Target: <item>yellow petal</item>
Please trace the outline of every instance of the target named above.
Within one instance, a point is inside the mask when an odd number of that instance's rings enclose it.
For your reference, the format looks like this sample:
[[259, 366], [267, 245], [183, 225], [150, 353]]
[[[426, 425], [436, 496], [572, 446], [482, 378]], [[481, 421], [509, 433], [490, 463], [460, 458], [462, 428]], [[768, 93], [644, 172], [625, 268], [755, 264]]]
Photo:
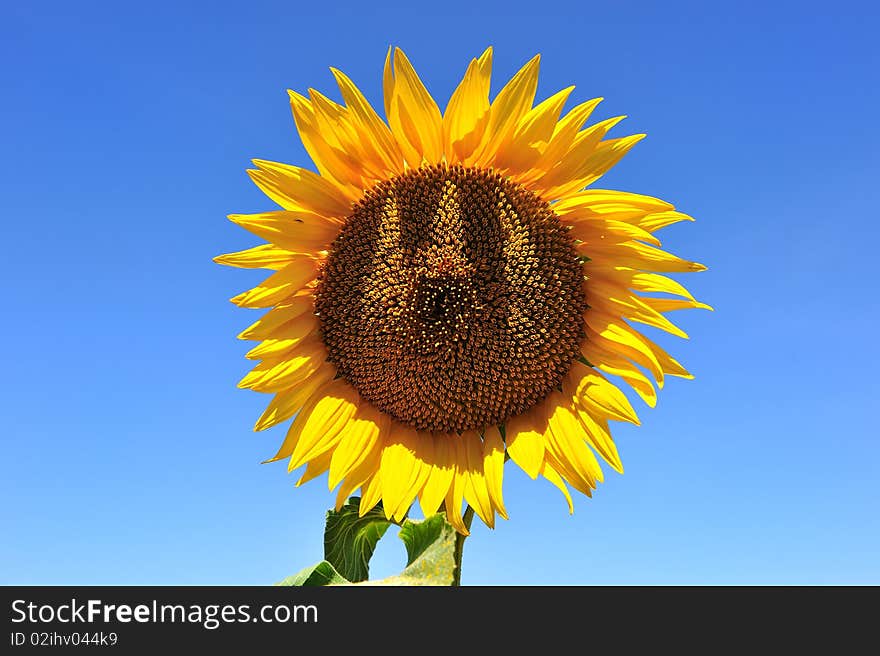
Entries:
[[669, 355], [664, 349], [644, 335], [639, 335], [644, 343], [650, 348], [658, 362], [662, 370], [666, 375], [670, 375], [687, 379], [692, 379], [693, 375], [689, 372], [676, 360]]
[[434, 454], [434, 461], [430, 474], [421, 491], [419, 498], [423, 513], [427, 517], [437, 513], [442, 503], [451, 487], [454, 476], [455, 468], [452, 449], [450, 442], [456, 437], [444, 435], [435, 435], [427, 439], [433, 440]]
[[559, 216], [572, 221], [587, 221], [595, 219], [600, 219], [624, 222], [636, 225], [641, 218], [648, 214], [648, 210], [643, 208], [624, 204], [602, 204], [596, 203], [584, 197], [589, 189], [565, 196], [553, 205], [554, 212]]
[[278, 424], [293, 416], [312, 396], [319, 388], [328, 382], [335, 376], [336, 370], [334, 366], [325, 362], [316, 371], [301, 382], [290, 388], [276, 394], [256, 423], [254, 429], [256, 431], [261, 431]]
[[[315, 411], [319, 403], [324, 402], [322, 409], [326, 415], [327, 404], [333, 402], [333, 398], [327, 399], [325, 394], [326, 390], [334, 390], [333, 380], [324, 380], [307, 396], [305, 402], [300, 407], [300, 411], [294, 424], [300, 423], [296, 431], [289, 429], [283, 442], [275, 456], [264, 461], [263, 464], [277, 461], [292, 455], [302, 429], [302, 425], [306, 418]], [[313, 421], [317, 421], [320, 417], [316, 416]]]
[[439, 162], [443, 155], [442, 140], [442, 119], [438, 106], [425, 88], [408, 59], [400, 49], [396, 47], [394, 57], [394, 83], [389, 116], [389, 124], [411, 167], [415, 168], [420, 166], [423, 158], [430, 163]]
[[621, 160], [628, 151], [647, 135], [641, 134], [631, 136], [603, 141], [597, 146], [587, 158], [579, 162], [575, 170], [569, 169], [571, 175], [567, 181], [558, 181], [553, 188], [542, 182], [542, 186], [546, 189], [546, 198], [559, 198], [582, 189], [597, 180]]
[[515, 129], [511, 140], [501, 147], [496, 156], [496, 168], [508, 169], [515, 180], [519, 172], [528, 172], [541, 155], [552, 135], [563, 106], [574, 87], [571, 86], [556, 93], [527, 112], [520, 120]]
[[585, 430], [588, 444], [607, 462], [619, 473], [623, 474], [623, 466], [616, 446], [612, 438], [606, 421], [592, 414], [591, 409], [585, 409], [581, 407], [575, 407], [575, 413]]
[[384, 171], [383, 163], [377, 158], [362, 138], [353, 114], [348, 108], [336, 103], [311, 87], [308, 92], [314, 111], [315, 120], [322, 137], [329, 139], [329, 154], [333, 159], [333, 175], [346, 185], [352, 193], [352, 198], [356, 201], [360, 196], [364, 186], [370, 183], [368, 172], [372, 172], [374, 177]]
[[241, 268], [263, 268], [279, 270], [289, 263], [292, 257], [292, 252], [271, 244], [266, 244], [237, 252], [220, 255], [212, 259], [219, 264]]
[[256, 287], [232, 298], [231, 301], [241, 307], [252, 308], [262, 308], [271, 307], [291, 297], [308, 283], [315, 279], [317, 272], [317, 261], [305, 255], [296, 255], [291, 259], [290, 263], [280, 270], [270, 276]]
[[643, 299], [625, 289], [625, 287], [608, 283], [599, 279], [591, 279], [586, 284], [588, 298], [594, 307], [601, 308], [611, 314], [620, 314], [625, 317], [660, 329], [683, 338], [688, 338], [686, 333], [649, 305], [645, 303]]
[[392, 57], [393, 47], [389, 46], [386, 56], [383, 72], [383, 95], [384, 107], [386, 118], [390, 115], [390, 109], [391, 103], [394, 93], [394, 77], [392, 63]]
[[610, 266], [623, 266], [635, 269], [646, 270], [657, 272], [696, 272], [706, 270], [705, 265], [685, 260], [660, 249], [637, 242], [628, 242], [619, 244], [593, 244], [578, 246], [578, 250], [600, 265], [604, 263]]
[[372, 405], [362, 401], [335, 449], [331, 464], [328, 482], [330, 489], [335, 488], [338, 483], [353, 470], [362, 463], [368, 453], [372, 451], [384, 433], [387, 433], [390, 423], [390, 416], [380, 412]]
[[675, 324], [637, 296], [632, 296], [623, 301], [612, 301], [617, 306], [617, 310], [625, 317], [630, 320], [654, 327], [684, 339], [688, 339], [688, 334]]
[[488, 46], [478, 59], [482, 81], [487, 93], [489, 92], [493, 53], [493, 46]]
[[597, 460], [586, 444], [583, 426], [578, 420], [570, 406], [561, 393], [554, 390], [548, 397], [548, 402], [553, 408], [553, 412], [549, 418], [549, 431], [544, 435], [548, 446], [560, 461], [567, 463], [571, 469], [585, 485], [595, 488], [597, 483], [603, 481], [603, 475]]
[[428, 479], [432, 470], [433, 456], [433, 440], [428, 433], [423, 434], [415, 433], [415, 449], [414, 454], [415, 466], [410, 475], [408, 484], [397, 505], [393, 512], [394, 519], [400, 521], [408, 512], [414, 500], [420, 493]]
[[604, 279], [641, 292], [657, 292], [674, 294], [695, 301], [694, 297], [679, 283], [666, 276], [658, 274], [638, 271], [630, 267], [616, 266], [609, 266], [605, 263], [597, 263], [589, 261], [583, 263], [585, 274], [591, 279]]
[[564, 456], [557, 451], [557, 446], [554, 439], [551, 436], [548, 440], [548, 445], [545, 457], [546, 464], [562, 477], [563, 480], [587, 497], [592, 497], [592, 493], [594, 488], [583, 476], [576, 472], [573, 466]]
[[544, 458], [544, 433], [547, 425], [546, 408], [543, 403], [533, 408], [508, 420], [505, 427], [505, 435], [507, 446], [507, 452], [515, 463], [519, 466], [534, 480], [539, 475]]
[[357, 188], [364, 187], [361, 174], [362, 169], [357, 159], [340, 146], [342, 142], [351, 143], [349, 126], [345, 124], [345, 107], [330, 115], [322, 101], [314, 102], [292, 91], [288, 91], [292, 111], [298, 132], [306, 150], [314, 162], [321, 176], [336, 185], [340, 192], [355, 200]]
[[589, 250], [590, 245], [597, 243], [619, 243], [631, 240], [641, 240], [659, 246], [661, 242], [649, 232], [636, 225], [622, 221], [600, 217], [571, 214], [565, 217], [564, 223], [572, 225], [572, 233], [575, 238], [583, 241], [582, 250]]
[[359, 516], [362, 517], [375, 507], [381, 498], [382, 494], [381, 476], [379, 471], [377, 470], [362, 488], [363, 494], [360, 501], [359, 508]]
[[292, 321], [287, 326], [284, 334], [275, 338], [264, 340], [258, 345], [246, 353], [246, 359], [260, 359], [277, 357], [290, 352], [307, 337], [316, 333], [320, 325], [318, 319], [314, 314], [305, 313], [296, 321]]
[[303, 168], [264, 160], [253, 160], [258, 170], [248, 170], [250, 177], [264, 193], [284, 209], [292, 211], [303, 210], [326, 217], [343, 218], [349, 213], [351, 205], [350, 200], [340, 195], [334, 185], [316, 174]]
[[365, 455], [361, 463], [350, 472], [341, 483], [337, 494], [336, 507], [337, 511], [344, 505], [346, 501], [357, 488], [365, 486], [372, 476], [378, 472], [380, 465], [380, 461], [383, 448], [383, 443], [379, 439]]
[[[611, 128], [622, 120], [624, 116], [618, 116], [595, 124], [577, 134], [568, 150], [538, 183], [545, 189], [546, 197], [553, 198], [559, 198], [564, 194], [559, 192], [567, 188], [573, 181], [577, 181], [591, 172], [590, 163], [590, 158], [597, 150], [600, 142]], [[583, 184], [575, 188], [583, 188]]]
[[537, 87], [540, 54], [531, 59], [501, 90], [491, 104], [489, 118], [483, 141], [474, 160], [475, 165], [490, 165], [497, 150], [510, 139], [520, 119], [531, 109]]
[[653, 375], [659, 386], [663, 385], [664, 377], [662, 369], [654, 352], [647, 344], [644, 337], [635, 331], [622, 320], [592, 308], [586, 312], [584, 316], [587, 327], [587, 342], [591, 339], [597, 342], [599, 346], [605, 349], [631, 359], [648, 369]]
[[443, 119], [444, 151], [448, 162], [451, 164], [468, 159], [479, 144], [488, 120], [489, 110], [488, 86], [484, 85], [479, 61], [475, 59], [471, 61], [463, 79], [451, 97], [444, 114]]
[[229, 220], [282, 249], [297, 253], [312, 254], [327, 249], [339, 231], [340, 223], [334, 219], [330, 219], [314, 213], [302, 211], [274, 211], [247, 215], [233, 214], [228, 216]]
[[[384, 447], [382, 451], [380, 467], [385, 485], [383, 485], [383, 505], [386, 517], [390, 519], [402, 505], [409, 506], [415, 496], [412, 487], [421, 474], [421, 464], [416, 458], [416, 448], [417, 438], [415, 429], [393, 421], [390, 430], [383, 436], [384, 442]], [[412, 496], [405, 498], [412, 491]]]
[[483, 464], [482, 442], [479, 435], [476, 431], [467, 431], [460, 436], [460, 438], [464, 453], [466, 478], [465, 477], [464, 498], [488, 527], [494, 528], [494, 511], [487, 487]]
[[353, 486], [351, 490], [348, 490], [346, 487], [347, 478], [340, 487], [337, 492], [336, 499], [334, 505], [335, 512], [339, 512], [345, 504], [351, 493], [358, 486]]
[[297, 416], [288, 432], [288, 437], [276, 457], [283, 457], [292, 445], [289, 469], [296, 469], [304, 462], [328, 450], [336, 444], [356, 411], [359, 401], [357, 393], [348, 382], [341, 378], [332, 381], [319, 390]]
[[394, 512], [394, 518], [399, 521], [408, 511], [414, 499], [418, 496], [425, 485], [433, 469], [433, 464], [435, 460], [433, 437], [428, 433], [414, 432], [415, 442], [415, 476], [410, 476], [409, 485], [402, 497], [400, 502]]
[[302, 341], [289, 352], [278, 358], [269, 359], [265, 360], [256, 366], [240, 381], [238, 386], [243, 389], [250, 389], [260, 392], [276, 392], [289, 388], [311, 376], [326, 360], [327, 354], [326, 348], [317, 336], [312, 335]]
[[308, 462], [305, 471], [297, 482], [294, 486], [298, 487], [310, 481], [326, 472], [329, 468], [332, 452], [325, 452]]
[[[489, 118], [490, 103], [489, 98], [492, 66], [493, 50], [490, 45], [477, 60], [476, 70], [466, 85], [464, 80], [456, 92], [457, 96], [454, 109], [452, 99], [447, 107], [447, 113], [451, 113], [449, 121], [444, 114], [444, 141], [448, 134], [450, 151], [444, 143], [447, 160], [451, 163], [461, 162], [466, 165], [472, 165], [480, 145], [485, 141]], [[450, 125], [450, 131], [446, 132], [446, 125]], [[452, 124], [458, 125], [457, 129], [452, 129]], [[470, 120], [464, 119], [463, 116], [471, 116]], [[464, 106], [460, 108], [456, 106], [460, 104]], [[464, 112], [461, 117], [458, 112]]]
[[578, 132], [595, 108], [601, 102], [603, 98], [596, 98], [575, 106], [554, 128], [554, 131], [540, 158], [535, 163], [533, 171], [522, 176], [523, 181], [538, 179], [558, 164], [560, 160], [571, 147]]
[[568, 190], [580, 189], [596, 181], [609, 170], [640, 141], [645, 138], [646, 134], [636, 134], [625, 137], [603, 141], [596, 149], [587, 162], [583, 164], [581, 170], [588, 173], [575, 185], [570, 185], [566, 190], [559, 193], [568, 193]]
[[588, 341], [582, 346], [582, 352], [584, 356], [590, 363], [608, 374], [618, 376], [633, 388], [649, 407], [656, 407], [657, 393], [652, 383], [639, 369], [635, 364], [616, 354], [601, 348], [594, 342]]
[[503, 499], [503, 477], [505, 458], [505, 447], [499, 431], [497, 427], [490, 427], [485, 433], [483, 441], [483, 467], [489, 496], [493, 505], [497, 511], [504, 519], [508, 518]]
[[661, 312], [666, 312], [684, 309], [704, 309], [714, 311], [713, 307], [701, 302], [679, 299], [658, 298], [646, 297], [641, 297], [641, 301], [651, 307], [656, 311]]
[[563, 387], [570, 395], [572, 400], [600, 416], [620, 421], [629, 422], [638, 425], [639, 421], [635, 411], [624, 394], [603, 376], [593, 369], [575, 361], [571, 368]]
[[445, 503], [447, 519], [458, 532], [464, 535], [469, 535], [469, 531], [464, 522], [462, 516], [462, 506], [466, 476], [465, 469], [466, 467], [461, 460], [464, 456], [459, 446], [453, 447], [456, 453], [455, 468], [455, 474], [451, 485], [447, 494]]
[[527, 112], [519, 121], [514, 131], [513, 143], [527, 145], [549, 141], [552, 137], [563, 107], [575, 86], [569, 86], [552, 95]]
[[588, 189], [580, 192], [568, 201], [577, 201], [587, 206], [608, 205], [627, 206], [640, 209], [644, 212], [659, 212], [675, 209], [672, 204], [654, 197], [627, 192], [613, 190], [595, 189]]
[[268, 311], [259, 319], [238, 335], [238, 339], [257, 341], [275, 337], [277, 332], [284, 332], [287, 328], [287, 324], [306, 312], [313, 312], [313, 295], [307, 290], [303, 290], [292, 297], [283, 304], [275, 307]]
[[366, 140], [365, 144], [370, 148], [376, 158], [383, 163], [389, 173], [393, 175], [403, 171], [403, 159], [399, 148], [389, 128], [378, 115], [360, 91], [347, 76], [339, 70], [331, 68], [340, 90], [341, 94], [355, 121], [361, 135]]
[[543, 463], [540, 474], [543, 476], [561, 491], [565, 497], [567, 502], [570, 514], [573, 514], [574, 508], [572, 498], [563, 480], [560, 476], [548, 463]]
[[675, 211], [666, 211], [647, 214], [644, 218], [639, 221], [639, 226], [644, 229], [652, 232], [676, 223], [683, 221], [694, 221], [693, 217], [683, 213]]
[[694, 297], [682, 285], [668, 277], [659, 274], [638, 272], [634, 272], [630, 279], [630, 285], [632, 289], [645, 292], [664, 292], [681, 296], [689, 299], [695, 301]]
[[[674, 210], [673, 206], [666, 202], [652, 197], [601, 190], [586, 189], [569, 194], [554, 205], [554, 211], [561, 217], [572, 215], [586, 218], [603, 217], [603, 218], [629, 222], [648, 232], [653, 232], [672, 224], [682, 221], [694, 221], [689, 215]], [[590, 193], [598, 191], [598, 194]]]

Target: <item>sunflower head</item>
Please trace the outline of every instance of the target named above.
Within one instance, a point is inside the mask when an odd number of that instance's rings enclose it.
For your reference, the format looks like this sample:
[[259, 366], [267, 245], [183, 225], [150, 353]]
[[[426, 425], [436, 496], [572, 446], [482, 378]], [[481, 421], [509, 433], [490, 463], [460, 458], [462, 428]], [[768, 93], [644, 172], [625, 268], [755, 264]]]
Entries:
[[689, 217], [662, 200], [637, 194], [588, 188], [645, 135], [605, 139], [620, 117], [587, 125], [598, 98], [561, 113], [573, 86], [535, 105], [539, 57], [532, 59], [490, 100], [491, 47], [470, 64], [442, 114], [401, 50], [389, 51], [384, 67], [384, 121], [345, 74], [333, 69], [344, 105], [310, 89], [308, 97], [289, 92], [297, 130], [318, 171], [256, 159], [251, 178], [282, 210], [229, 217], [269, 243], [214, 259], [221, 264], [274, 271], [262, 284], [231, 299], [239, 306], [270, 309], [239, 337], [260, 342], [246, 356], [259, 362], [239, 386], [275, 395], [255, 426], [258, 431], [295, 417], [274, 460], [288, 459], [290, 470], [306, 465], [300, 484], [327, 472], [330, 489], [338, 487], [337, 508], [360, 487], [362, 515], [382, 501], [386, 517], [402, 519], [416, 498], [426, 515], [442, 510], [461, 533], [468, 532], [460, 512], [465, 501], [491, 527], [496, 513], [506, 518], [502, 489], [504, 462], [509, 457], [534, 479], [541, 475], [562, 490], [572, 510], [568, 484], [588, 496], [603, 476], [597, 457], [623, 472], [608, 421], [639, 422], [631, 404], [608, 375], [629, 386], [652, 407], [666, 375], [691, 377], [678, 362], [629, 323], [633, 321], [686, 337], [663, 313], [674, 309], [704, 307], [666, 274], [705, 268], [661, 250], [656, 230]]
[[547, 202], [496, 172], [441, 164], [414, 169], [375, 187], [356, 206], [331, 246], [315, 291], [315, 307], [330, 360], [368, 403], [397, 420], [419, 430], [459, 433], [502, 424], [509, 418], [528, 410], [561, 382], [577, 355], [585, 332], [581, 264], [569, 231], [560, 223]]

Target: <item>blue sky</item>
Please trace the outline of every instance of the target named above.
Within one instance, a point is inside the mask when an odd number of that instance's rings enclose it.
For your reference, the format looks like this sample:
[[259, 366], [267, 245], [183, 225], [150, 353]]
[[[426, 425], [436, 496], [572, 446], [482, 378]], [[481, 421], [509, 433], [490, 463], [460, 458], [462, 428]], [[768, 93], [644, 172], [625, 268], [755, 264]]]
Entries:
[[[210, 257], [255, 243], [224, 215], [272, 208], [244, 174], [251, 157], [308, 164], [289, 113], [285, 89], [317, 88], [336, 97], [328, 66], [344, 69], [374, 102], [380, 100], [381, 65], [390, 42], [404, 48], [442, 108], [471, 57], [494, 44], [497, 84], [538, 51], [542, 54], [541, 98], [574, 83], [573, 103], [604, 95], [595, 118], [628, 114], [615, 134], [649, 134], [598, 186], [662, 196], [698, 220], [666, 230], [664, 246], [711, 267], [685, 282], [717, 311], [678, 315], [691, 340], [657, 338], [696, 374], [695, 381], [669, 380], [654, 411], [642, 407], [642, 427], [617, 426], [626, 475], [610, 473], [592, 500], [578, 497], [572, 518], [557, 490], [508, 466], [505, 493], [511, 519], [491, 531], [480, 525], [466, 545], [464, 583], [880, 583], [880, 449], [876, 426], [878, 383], [876, 256], [880, 194], [877, 11], [871, 3], [738, 3], [706, 9], [704, 3], [538, 4], [543, 13], [519, 13], [511, 3], [451, 3], [430, 16], [390, 4], [336, 3], [326, 15], [304, 13], [295, 3], [22, 3], [4, 6], [0, 23], [0, 119], [4, 299], [0, 335], [3, 458], [0, 464], [0, 584], [259, 584], [273, 582], [321, 557], [323, 513], [333, 500], [322, 479], [295, 490], [283, 464], [259, 465], [274, 452], [284, 429], [255, 434], [250, 429], [268, 397], [235, 388], [248, 366], [236, 334], [257, 316], [227, 302], [260, 276], [213, 265]], [[403, 544], [388, 535], [374, 558], [374, 575], [390, 575], [403, 564]]]

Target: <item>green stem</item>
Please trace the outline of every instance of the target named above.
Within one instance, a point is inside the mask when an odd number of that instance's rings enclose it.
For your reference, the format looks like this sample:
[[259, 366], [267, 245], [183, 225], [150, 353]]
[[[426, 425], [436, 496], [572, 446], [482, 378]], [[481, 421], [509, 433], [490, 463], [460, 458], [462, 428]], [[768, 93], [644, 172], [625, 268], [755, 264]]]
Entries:
[[[467, 536], [460, 533], [456, 533], [456, 540], [454, 550], [454, 556], [455, 564], [453, 574], [452, 586], [459, 587], [461, 584], [461, 570], [464, 542]], [[469, 530], [471, 526], [474, 514], [474, 510], [468, 505], [464, 514], [463, 519], [466, 528]]]

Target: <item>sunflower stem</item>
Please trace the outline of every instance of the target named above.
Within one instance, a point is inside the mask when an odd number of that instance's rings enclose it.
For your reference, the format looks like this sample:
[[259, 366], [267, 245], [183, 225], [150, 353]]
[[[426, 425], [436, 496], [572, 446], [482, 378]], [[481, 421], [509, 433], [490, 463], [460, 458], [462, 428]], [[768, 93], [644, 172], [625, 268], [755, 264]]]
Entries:
[[[464, 542], [467, 536], [460, 533], [456, 533], [456, 539], [454, 551], [455, 568], [454, 566], [452, 586], [461, 587], [461, 570]], [[470, 530], [474, 514], [473, 508], [468, 505], [463, 516], [463, 521], [466, 528]]]

